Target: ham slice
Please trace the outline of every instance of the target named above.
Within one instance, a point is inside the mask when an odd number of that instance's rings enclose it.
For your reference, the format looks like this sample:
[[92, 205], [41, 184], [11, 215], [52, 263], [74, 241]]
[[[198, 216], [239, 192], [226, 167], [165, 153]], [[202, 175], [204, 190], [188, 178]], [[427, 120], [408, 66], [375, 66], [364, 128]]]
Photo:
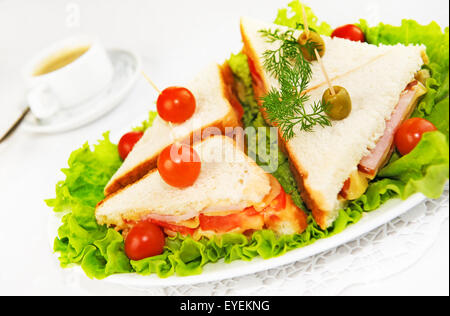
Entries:
[[371, 152], [371, 153], [362, 159], [358, 167], [361, 172], [367, 174], [371, 179], [376, 175], [378, 171], [389, 158], [393, 150], [394, 136], [399, 127], [412, 113], [415, 107], [417, 99], [425, 93], [426, 91], [425, 87], [417, 81], [412, 81], [406, 88], [401, 95], [398, 103], [390, 119], [386, 123], [386, 129], [384, 134], [377, 143], [376, 147]]

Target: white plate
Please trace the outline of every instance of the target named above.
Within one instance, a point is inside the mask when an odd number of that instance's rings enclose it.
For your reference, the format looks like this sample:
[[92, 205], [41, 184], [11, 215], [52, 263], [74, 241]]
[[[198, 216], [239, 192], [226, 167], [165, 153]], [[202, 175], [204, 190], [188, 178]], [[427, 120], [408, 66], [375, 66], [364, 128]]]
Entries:
[[[348, 227], [342, 232], [329, 238], [322, 239], [311, 245], [291, 251], [282, 256], [266, 260], [259, 258], [255, 258], [251, 262], [243, 261], [236, 261], [229, 264], [219, 261], [218, 263], [208, 264], [204, 267], [203, 273], [199, 275], [186, 277], [172, 276], [165, 279], [160, 278], [155, 275], [145, 276], [141, 276], [137, 274], [121, 274], [110, 276], [103, 281], [135, 288], [146, 288], [172, 286], [189, 285], [215, 281], [238, 277], [271, 269], [295, 262], [334, 248], [351, 241], [390, 221], [406, 212], [426, 200], [425, 196], [421, 194], [417, 194], [404, 201], [397, 199], [390, 200], [383, 205], [377, 210], [369, 213], [365, 213], [362, 219], [357, 223]], [[56, 217], [52, 214], [49, 225], [49, 235], [52, 245], [56, 234], [57, 228], [60, 224]], [[79, 266], [71, 268], [82, 274], [85, 274]]]
[[101, 93], [80, 105], [76, 107], [58, 112], [55, 116], [42, 122], [38, 120], [31, 115], [28, 116], [23, 123], [23, 128], [29, 132], [40, 133], [57, 133], [75, 129], [82, 126], [90, 123], [96, 120], [116, 107], [126, 96], [130, 91], [136, 81], [141, 65], [140, 57], [131, 52], [118, 49], [112, 49], [108, 51], [114, 70], [114, 76], [110, 83]]

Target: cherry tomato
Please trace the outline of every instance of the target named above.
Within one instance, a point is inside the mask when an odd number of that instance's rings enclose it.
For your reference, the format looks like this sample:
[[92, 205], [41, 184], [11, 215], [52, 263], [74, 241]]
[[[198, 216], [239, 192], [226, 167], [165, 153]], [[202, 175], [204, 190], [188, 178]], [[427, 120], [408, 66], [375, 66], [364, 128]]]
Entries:
[[191, 186], [197, 179], [201, 170], [201, 165], [200, 158], [196, 151], [190, 146], [183, 144], [173, 144], [173, 145], [166, 147], [161, 153], [158, 158], [157, 165], [159, 173], [165, 182], [171, 186], [179, 188], [183, 188]]
[[125, 160], [130, 152], [131, 152], [137, 142], [142, 138], [143, 134], [143, 132], [130, 132], [124, 135], [123, 135], [119, 142], [118, 147], [119, 154], [123, 161], [124, 160]]
[[136, 261], [162, 254], [165, 243], [165, 239], [164, 234], [159, 226], [152, 223], [145, 221], [140, 222], [130, 230], [125, 241], [125, 252], [128, 258]]
[[411, 118], [403, 123], [396, 132], [395, 137], [395, 144], [397, 148], [401, 155], [406, 155], [412, 151], [417, 145], [421, 139], [424, 133], [432, 131], [436, 131], [437, 129], [432, 123], [427, 120], [420, 118]]
[[196, 101], [194, 96], [188, 89], [181, 87], [169, 87], [161, 92], [157, 100], [157, 110], [159, 115], [163, 120], [174, 123], [182, 123], [189, 119], [193, 115], [195, 111], [196, 105]]
[[342, 26], [335, 29], [331, 36], [333, 38], [335, 37], [347, 39], [353, 41], [365, 42], [365, 36], [363, 32], [358, 26], [352, 24], [348, 24], [343, 26]]

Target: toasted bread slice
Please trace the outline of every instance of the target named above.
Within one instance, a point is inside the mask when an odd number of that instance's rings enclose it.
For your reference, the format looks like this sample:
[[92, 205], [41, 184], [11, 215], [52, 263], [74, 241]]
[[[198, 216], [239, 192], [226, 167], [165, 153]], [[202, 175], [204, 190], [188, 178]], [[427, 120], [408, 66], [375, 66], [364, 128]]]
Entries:
[[191, 83], [186, 86], [194, 95], [196, 99], [196, 110], [193, 116], [183, 124], [173, 125], [173, 131], [167, 123], [159, 117], [156, 118], [152, 126], [147, 130], [142, 138], [135, 146], [126, 159], [123, 164], [105, 187], [105, 195], [107, 196], [130, 184], [135, 182], [156, 167], [157, 158], [163, 149], [176, 141], [193, 143], [201, 139], [203, 131], [208, 128], [215, 128], [220, 132], [224, 133], [226, 127], [233, 127], [240, 126], [240, 120], [235, 110], [228, 99], [229, 93], [223, 79], [220, 66], [216, 64], [212, 64], [200, 73]]
[[[334, 222], [343, 203], [338, 197], [344, 183], [356, 169], [362, 158], [374, 148], [378, 140], [383, 134], [388, 120], [397, 104], [402, 92], [423, 64], [424, 46], [376, 46], [344, 40], [324, 37], [326, 51], [323, 60], [334, 85], [346, 87], [351, 97], [353, 109], [349, 117], [341, 121], [333, 121], [330, 127], [316, 126], [312, 132], [296, 131], [296, 137], [282, 144], [289, 156], [291, 164], [305, 202], [312, 211], [315, 219], [322, 228], [327, 228]], [[241, 22], [241, 29], [244, 41], [244, 51], [249, 57], [254, 76], [261, 81], [255, 84], [257, 95], [261, 96], [267, 93], [269, 89], [279, 87], [277, 80], [264, 71], [262, 55], [266, 50], [276, 48], [277, 43], [268, 44], [259, 32], [260, 29], [288, 29], [274, 25], [269, 25], [244, 18]], [[317, 63], [313, 61], [312, 66], [313, 75], [308, 92], [309, 100], [305, 107], [310, 108], [313, 103], [320, 101], [327, 87]]]

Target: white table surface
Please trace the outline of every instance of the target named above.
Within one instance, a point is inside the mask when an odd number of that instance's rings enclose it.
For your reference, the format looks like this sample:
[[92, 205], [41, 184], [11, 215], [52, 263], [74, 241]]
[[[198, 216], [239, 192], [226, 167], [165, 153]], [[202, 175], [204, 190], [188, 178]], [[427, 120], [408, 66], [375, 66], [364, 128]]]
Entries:
[[[132, 49], [142, 56], [144, 69], [162, 87], [184, 82], [209, 61], [223, 61], [233, 52], [238, 52], [241, 47], [238, 22], [240, 16], [247, 15], [270, 21], [274, 19], [277, 10], [288, 2], [283, 0], [229, 0], [225, 1], [197, 0], [148, 1], [138, 0], [0, 0], [0, 135], [17, 114], [17, 109], [23, 100], [24, 89], [19, 70], [23, 64], [39, 50], [55, 41], [77, 33], [87, 33], [100, 38], [106, 47], [118, 47]], [[131, 94], [120, 106], [97, 122], [74, 131], [55, 135], [30, 134], [20, 129], [5, 143], [0, 145], [0, 221], [2, 225], [0, 232], [0, 295], [24, 294], [29, 295], [138, 295], [143, 293], [85, 278], [75, 287], [69, 285], [51, 252], [47, 231], [48, 209], [42, 200], [54, 196], [54, 184], [63, 177], [59, 169], [66, 166], [68, 155], [87, 140], [93, 142], [106, 130], [111, 130], [113, 139], [117, 139], [130, 127], [146, 118], [147, 113], [156, 96], [143, 79], [139, 79]], [[387, 279], [370, 284], [353, 286], [335, 294], [379, 295], [449, 295], [449, 226], [446, 220], [435, 243], [418, 262], [412, 262], [408, 269]], [[338, 8], [331, 8], [337, 1], [309, 1], [317, 15], [334, 26], [354, 22], [361, 18], [367, 18], [373, 23], [380, 21], [396, 24], [403, 18], [412, 18], [424, 24], [434, 20], [443, 25], [448, 25], [448, 2], [444, 0], [412, 1], [339, 1]], [[79, 20], [71, 18], [79, 10]]]

